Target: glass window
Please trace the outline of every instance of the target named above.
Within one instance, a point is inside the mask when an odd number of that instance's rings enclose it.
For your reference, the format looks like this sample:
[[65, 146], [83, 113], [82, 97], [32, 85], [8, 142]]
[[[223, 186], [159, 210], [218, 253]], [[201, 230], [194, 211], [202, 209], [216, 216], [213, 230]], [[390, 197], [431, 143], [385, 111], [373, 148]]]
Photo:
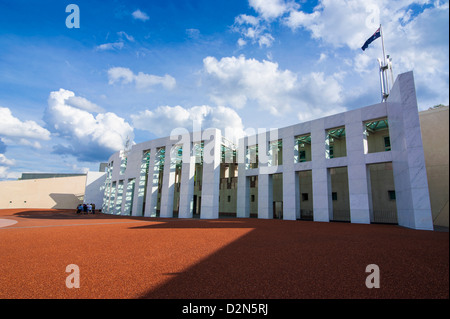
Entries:
[[343, 157], [347, 156], [346, 151], [346, 134], [345, 127], [337, 127], [339, 128], [328, 129], [326, 133], [326, 157], [329, 158]]
[[332, 199], [333, 201], [337, 201], [337, 192], [332, 192]]

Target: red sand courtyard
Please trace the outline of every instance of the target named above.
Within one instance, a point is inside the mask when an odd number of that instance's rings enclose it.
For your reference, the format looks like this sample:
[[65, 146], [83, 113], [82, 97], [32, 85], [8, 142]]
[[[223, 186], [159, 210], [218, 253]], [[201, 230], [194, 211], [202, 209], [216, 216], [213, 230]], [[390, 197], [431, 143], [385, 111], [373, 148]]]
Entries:
[[[162, 299], [319, 299], [390, 298], [449, 299], [449, 233], [445, 232], [412, 230], [392, 225], [363, 225], [359, 224], [229, 218], [213, 220], [145, 218], [104, 215], [77, 215], [74, 211], [13, 209], [0, 211], [0, 299], [114, 298], [125, 299], [149, 298]], [[380, 288], [367, 288], [365, 284], [368, 275], [365, 271], [368, 264], [377, 264], [380, 271]], [[73, 264], [79, 267], [80, 288], [68, 288], [66, 267]]]

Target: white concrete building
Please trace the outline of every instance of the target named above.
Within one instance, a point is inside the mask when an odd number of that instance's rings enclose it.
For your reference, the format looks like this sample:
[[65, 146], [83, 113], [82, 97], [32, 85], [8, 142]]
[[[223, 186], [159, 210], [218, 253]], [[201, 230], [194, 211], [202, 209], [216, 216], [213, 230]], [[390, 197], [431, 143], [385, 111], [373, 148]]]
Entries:
[[134, 145], [130, 150], [115, 153], [109, 158], [106, 177], [103, 208], [104, 213], [139, 216], [191, 218], [197, 216], [208, 219], [216, 219], [221, 213], [238, 217], [281, 218], [288, 220], [305, 219], [326, 222], [335, 220], [356, 223], [388, 222], [415, 229], [433, 230], [433, 224], [413, 74], [409, 72], [399, 75], [391, 90], [388, 100], [385, 102], [243, 138], [236, 147], [228, 143], [219, 130], [214, 129], [158, 139]]

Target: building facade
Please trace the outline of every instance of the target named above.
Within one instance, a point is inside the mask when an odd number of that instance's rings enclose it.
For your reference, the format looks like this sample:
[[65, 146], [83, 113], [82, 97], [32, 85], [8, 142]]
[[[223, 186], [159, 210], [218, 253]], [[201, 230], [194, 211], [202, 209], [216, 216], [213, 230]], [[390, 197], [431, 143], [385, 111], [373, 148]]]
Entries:
[[409, 72], [398, 76], [391, 90], [389, 99], [385, 102], [243, 138], [235, 145], [222, 136], [220, 130], [214, 129], [162, 138], [134, 145], [129, 149], [112, 154], [108, 162], [103, 199], [103, 213], [153, 217], [166, 217], [215, 219], [221, 215], [226, 216], [268, 218], [281, 218], [287, 220], [307, 219], [321, 222], [342, 221], [354, 223], [392, 223], [415, 229], [433, 230], [433, 223], [413, 74]]

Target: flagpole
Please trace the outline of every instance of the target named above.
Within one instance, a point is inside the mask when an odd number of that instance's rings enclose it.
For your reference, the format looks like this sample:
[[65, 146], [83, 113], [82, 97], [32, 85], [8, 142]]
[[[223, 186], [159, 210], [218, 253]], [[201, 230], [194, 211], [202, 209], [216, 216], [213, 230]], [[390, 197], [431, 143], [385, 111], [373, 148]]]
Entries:
[[382, 100], [385, 102], [390, 92], [389, 91], [388, 77], [386, 73], [388, 67], [386, 61], [386, 57], [384, 44], [384, 40], [382, 28], [382, 26], [380, 23], [380, 35], [382, 43], [383, 59], [383, 64], [380, 68], [380, 72], [382, 76], [382, 96], [383, 94]]
[[384, 66], [386, 66], [386, 58], [384, 44], [384, 40], [382, 28], [381, 23], [380, 26], [380, 33], [382, 42], [383, 58]]

